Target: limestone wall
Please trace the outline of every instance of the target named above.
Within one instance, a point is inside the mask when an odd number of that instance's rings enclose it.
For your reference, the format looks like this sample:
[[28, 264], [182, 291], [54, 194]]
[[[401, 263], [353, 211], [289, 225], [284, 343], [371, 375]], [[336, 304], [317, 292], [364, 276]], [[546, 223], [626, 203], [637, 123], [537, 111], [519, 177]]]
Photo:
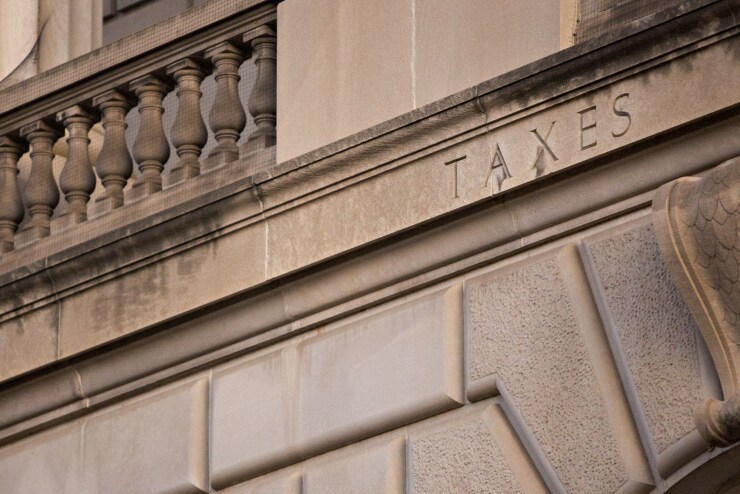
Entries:
[[724, 491], [737, 477], [738, 447], [711, 447], [696, 429], [693, 410], [706, 398], [723, 398], [716, 371], [695, 322], [672, 279], [658, 245], [651, 208], [657, 189], [685, 175], [705, 176], [726, 160], [740, 156], [740, 95], [715, 73], [736, 80], [737, 26], [727, 1], [694, 0], [693, 9], [651, 18], [652, 25], [637, 24], [608, 43], [578, 46], [298, 158], [254, 173], [240, 161], [188, 181], [24, 249], [5, 254], [0, 279], [0, 493], [241, 493], [517, 492], [686, 494]]
[[697, 456], [703, 449], [691, 421], [692, 409], [699, 401], [716, 393], [716, 379], [692, 319], [663, 265], [646, 211], [639, 211], [398, 298], [200, 372], [0, 449], [0, 491], [7, 493], [46, 492], [94, 493], [153, 492], [331, 492], [614, 492], [621, 488], [645, 493], [681, 466], [669, 460], [677, 455]]
[[[456, 0], [452, 2], [444, 0], [322, 0], [318, 1], [286, 0], [277, 8], [281, 34], [278, 38], [278, 133], [282, 136], [277, 145], [277, 161], [287, 160], [416, 108], [420, 108], [441, 98], [555, 52], [560, 48], [560, 0]], [[564, 9], [564, 17], [572, 10]]]

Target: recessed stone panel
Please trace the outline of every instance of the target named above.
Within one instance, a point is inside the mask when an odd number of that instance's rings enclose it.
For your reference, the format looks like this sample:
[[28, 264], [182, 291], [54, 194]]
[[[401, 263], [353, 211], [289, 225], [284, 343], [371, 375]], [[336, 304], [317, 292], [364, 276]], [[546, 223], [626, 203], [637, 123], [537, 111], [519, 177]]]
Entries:
[[84, 435], [84, 493], [128, 494], [135, 492], [165, 492], [192, 493], [208, 492], [207, 479], [207, 441], [208, 429], [207, 406], [207, 380], [200, 379], [152, 393], [104, 410], [86, 421]]
[[479, 381], [495, 380], [500, 389], [504, 388], [511, 405], [524, 422], [568, 492], [613, 492], [629, 480], [614, 438], [589, 355], [573, 312], [563, 276], [556, 257], [549, 256], [517, 264], [484, 274], [469, 281], [467, 287], [470, 348], [470, 376], [473, 386]]
[[82, 452], [81, 425], [78, 421], [39, 434], [29, 439], [18, 442], [0, 449], [0, 492], [7, 494], [51, 493], [58, 494], [81, 494], [81, 456]]
[[326, 449], [402, 425], [459, 405], [462, 401], [462, 322], [460, 285], [406, 302], [365, 318], [358, 318], [323, 335], [305, 341], [299, 346], [300, 364], [298, 375], [297, 441], [301, 447]]
[[406, 482], [405, 473], [405, 437], [396, 437], [390, 440], [372, 441], [370, 445], [363, 442], [323, 456], [315, 461], [305, 463], [305, 492], [318, 494], [325, 493], [370, 494], [382, 493], [389, 494], [404, 494]]
[[662, 452], [694, 429], [693, 409], [704, 399], [697, 351], [695, 323], [664, 265], [652, 228], [649, 224], [641, 223], [629, 228], [622, 227], [586, 240], [606, 305], [645, 414], [658, 452]]
[[[509, 451], [508, 459], [499, 445], [510, 442], [511, 437], [495, 437], [505, 429], [511, 429], [506, 421], [498, 405], [474, 406], [472, 411], [450, 412], [454, 416], [430, 426], [424, 426], [409, 436], [409, 480], [410, 492], [415, 494], [428, 493], [532, 494], [546, 492], [544, 485], [528, 459], [520, 455], [521, 451]], [[499, 435], [513, 436], [510, 430]], [[518, 469], [519, 480], [513, 469]]]

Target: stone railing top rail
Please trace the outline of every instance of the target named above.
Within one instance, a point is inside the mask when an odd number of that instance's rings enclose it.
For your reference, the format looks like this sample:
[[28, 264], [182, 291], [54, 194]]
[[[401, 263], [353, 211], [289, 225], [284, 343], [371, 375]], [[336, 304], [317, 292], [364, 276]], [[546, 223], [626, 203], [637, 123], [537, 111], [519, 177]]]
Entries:
[[[38, 109], [56, 105], [75, 104], [92, 89], [107, 85], [124, 84], [141, 74], [150, 73], [153, 65], [162, 66], [192, 53], [194, 43], [208, 47], [212, 33], [228, 33], [232, 25], [241, 25], [234, 32], [235, 37], [243, 33], [245, 16], [255, 27], [276, 20], [275, 6], [281, 0], [210, 0], [173, 17], [44, 72], [0, 91], [0, 134], [4, 134], [39, 118]], [[26, 122], [22, 122], [16, 112], [22, 109]], [[94, 83], [90, 84], [89, 79], [95, 79]]]
[[[76, 227], [90, 218], [97, 218], [188, 179], [243, 158], [249, 158], [248, 171], [274, 164], [274, 148], [276, 129], [276, 1], [229, 2], [215, 0], [0, 92], [0, 104], [14, 107], [0, 115], [0, 252], [11, 252], [73, 229], [75, 237], [84, 231]], [[241, 100], [248, 100], [249, 120]], [[32, 253], [24, 263], [37, 261]], [[142, 210], [157, 208], [149, 202]], [[4, 255], [5, 266], [14, 262]], [[209, 90], [209, 98], [200, 98]], [[240, 85], [242, 77], [250, 80]], [[124, 227], [126, 221], [113, 227]]]

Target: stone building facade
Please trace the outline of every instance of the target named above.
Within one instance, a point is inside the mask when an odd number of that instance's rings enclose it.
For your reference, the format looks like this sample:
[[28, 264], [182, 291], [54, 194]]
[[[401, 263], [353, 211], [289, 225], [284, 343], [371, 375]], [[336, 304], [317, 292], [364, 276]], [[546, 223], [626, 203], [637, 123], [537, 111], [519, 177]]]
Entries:
[[[0, 493], [617, 493], [726, 494], [740, 492], [740, 284], [740, 89], [739, 2], [734, 0], [505, 2], [477, 0], [320, 0], [212, 0], [190, 3], [178, 14], [0, 91]], [[156, 3], [132, 2], [129, 7], [105, 11], [108, 24]]]

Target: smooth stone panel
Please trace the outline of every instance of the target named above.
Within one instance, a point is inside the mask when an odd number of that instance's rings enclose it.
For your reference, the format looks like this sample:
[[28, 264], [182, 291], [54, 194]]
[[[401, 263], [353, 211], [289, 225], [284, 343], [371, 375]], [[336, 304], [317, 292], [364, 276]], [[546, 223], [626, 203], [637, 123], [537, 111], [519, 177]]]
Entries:
[[97, 345], [134, 332], [226, 297], [264, 280], [266, 228], [264, 224], [257, 224], [231, 233], [158, 261], [66, 298], [61, 302], [60, 357], [70, 356]]
[[375, 441], [353, 445], [323, 456], [315, 461], [310, 461], [305, 464], [305, 492], [313, 494], [330, 493], [355, 494], [404, 494], [406, 482], [405, 473], [405, 437], [397, 437], [390, 440], [384, 439], [380, 445]]
[[0, 449], [0, 491], [4, 494], [27, 494], [31, 493], [76, 494], [83, 492], [81, 486], [82, 456], [81, 423], [76, 421], [42, 433]]
[[296, 458], [290, 446], [292, 414], [292, 396], [290, 372], [296, 367], [290, 365], [291, 357], [285, 355], [289, 348], [255, 359], [216, 370], [213, 377], [212, 410], [211, 461], [212, 483], [218, 487], [231, 484], [245, 477], [245, 472], [267, 471]]
[[304, 448], [327, 449], [408, 423], [462, 404], [462, 329], [461, 286], [454, 286], [392, 307], [368, 317], [359, 318], [299, 345], [298, 395], [296, 441]]
[[0, 381], [38, 367], [52, 361], [57, 358], [57, 344], [59, 321], [59, 304], [55, 302], [4, 322], [0, 324]]
[[208, 408], [208, 381], [202, 378], [160, 390], [104, 410], [87, 420], [84, 433], [84, 490], [79, 491], [88, 494], [122, 494], [152, 492], [196, 493], [209, 491], [207, 476]]
[[470, 280], [467, 285], [468, 321], [471, 381], [495, 379], [499, 389], [505, 389], [505, 395], [515, 412], [526, 425], [568, 492], [612, 493], [630, 479], [621, 459], [587, 349], [573, 312], [571, 301], [557, 259], [548, 254], [483, 274]]
[[461, 285], [455, 285], [418, 296], [408, 297], [368, 313], [362, 313], [294, 339], [280, 349], [260, 356], [248, 356], [239, 362], [221, 367], [214, 372], [213, 387], [211, 464], [212, 486], [220, 489], [304, 459], [401, 426], [460, 405], [463, 401], [462, 310]]
[[553, 0], [457, 0], [453, 2], [446, 0], [415, 0], [416, 37], [415, 44], [416, 107], [420, 107], [558, 51], [559, 47], [559, 0]]
[[694, 409], [704, 398], [697, 349], [695, 323], [664, 264], [651, 225], [643, 222], [603, 233], [586, 240], [601, 287], [606, 305], [650, 428], [658, 453], [662, 452], [694, 429], [693, 416]]
[[308, 2], [301, 0], [287, 0], [278, 5], [278, 23], [280, 27], [278, 42], [277, 121], [277, 131], [280, 138], [277, 144], [277, 163], [282, 162], [414, 109], [412, 89], [412, 35], [413, 25], [411, 0], [315, 0]]
[[[483, 404], [461, 413], [451, 412], [454, 416], [409, 434], [409, 476], [410, 492], [415, 494], [428, 493], [450, 494], [457, 493], [523, 494], [546, 493], [546, 489], [529, 459], [521, 455], [523, 449], [514, 436], [498, 405]], [[515, 451], [508, 451], [508, 456], [501, 448], [513, 442]]]

